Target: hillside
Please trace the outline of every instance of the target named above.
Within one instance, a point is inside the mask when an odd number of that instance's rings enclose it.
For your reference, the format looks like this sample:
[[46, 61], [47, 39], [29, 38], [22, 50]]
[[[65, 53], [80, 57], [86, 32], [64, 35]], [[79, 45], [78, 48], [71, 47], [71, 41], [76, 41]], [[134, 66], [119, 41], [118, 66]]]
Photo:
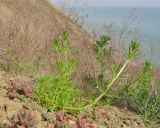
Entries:
[[[12, 123], [11, 122], [15, 119], [16, 120], [18, 113], [22, 114], [22, 112], [26, 110], [26, 115], [28, 111], [31, 112], [31, 116], [35, 116], [33, 120], [28, 122], [35, 126], [33, 127], [36, 128], [159, 128], [159, 125], [149, 125], [144, 123], [136, 114], [131, 112], [126, 109], [120, 109], [116, 107], [112, 106], [108, 107], [103, 107], [101, 106], [96, 108], [96, 115], [93, 114], [92, 109], [82, 112], [78, 117], [80, 118], [74, 117], [75, 116], [69, 114], [65, 114], [61, 111], [55, 112], [47, 112], [46, 109], [37, 104], [35, 101], [32, 101], [32, 98], [26, 98], [22, 95], [13, 91], [15, 87], [18, 89], [22, 88], [26, 86], [31, 85], [34, 83], [34, 79], [32, 78], [27, 77], [23, 76], [15, 76], [5, 72], [0, 72], [0, 124], [0, 128], [11, 128], [9, 127]], [[19, 97], [13, 99], [17, 94]], [[29, 118], [23, 117], [25, 118], [21, 120], [26, 120]], [[10, 127], [13, 128], [18, 128], [16, 127]]]
[[51, 39], [64, 30], [67, 30], [70, 34], [70, 41], [73, 47], [81, 53], [79, 57], [79, 64], [78, 62], [79, 71], [76, 76], [80, 81], [80, 76], [87, 71], [92, 72], [93, 66], [91, 62], [92, 54], [90, 48], [90, 44], [93, 42], [89, 36], [89, 34], [84, 31], [81, 27], [72, 21], [59, 10], [55, 7], [50, 4], [47, 0], [1, 0], [0, 3], [0, 60], [11, 69], [14, 65], [14, 61], [10, 62], [8, 59], [8, 50], [12, 53], [15, 59], [22, 62], [24, 60], [29, 60], [29, 63], [34, 63], [39, 58], [44, 64], [48, 66], [47, 70], [51, 70], [49, 65], [55, 60], [51, 52]]
[[119, 128], [159, 128], [160, 116], [160, 107], [159, 74], [158, 69], [155, 69], [150, 61], [140, 62], [136, 60], [140, 53], [140, 45], [136, 40], [132, 40], [129, 46], [125, 49], [125, 54], [121, 51], [112, 45], [112, 36], [102, 35], [96, 42], [93, 36], [88, 33], [79, 25], [72, 20], [54, 5], [50, 4], [48, 0], [0, 0], [0, 128], [32, 128]]

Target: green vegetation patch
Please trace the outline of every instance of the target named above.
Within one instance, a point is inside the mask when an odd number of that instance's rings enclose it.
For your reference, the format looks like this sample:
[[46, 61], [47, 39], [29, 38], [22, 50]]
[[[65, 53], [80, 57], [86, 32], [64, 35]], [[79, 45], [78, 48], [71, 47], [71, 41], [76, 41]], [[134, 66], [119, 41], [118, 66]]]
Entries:
[[55, 110], [72, 107], [80, 107], [82, 103], [81, 98], [81, 94], [79, 90], [78, 84], [77, 84], [72, 81], [72, 77], [76, 70], [76, 66], [77, 62], [76, 60], [77, 56], [71, 57], [72, 47], [71, 49], [70, 43], [68, 40], [68, 36], [69, 36], [68, 32], [64, 31], [62, 34], [62, 36], [59, 36], [53, 39], [52, 41], [53, 51], [51, 52], [54, 52], [56, 56], [56, 60], [54, 64], [53, 62], [53, 69], [55, 69], [55, 73], [44, 76], [40, 76], [37, 80], [37, 82], [35, 92], [35, 97], [36, 101], [44, 107], [48, 109], [53, 111]]

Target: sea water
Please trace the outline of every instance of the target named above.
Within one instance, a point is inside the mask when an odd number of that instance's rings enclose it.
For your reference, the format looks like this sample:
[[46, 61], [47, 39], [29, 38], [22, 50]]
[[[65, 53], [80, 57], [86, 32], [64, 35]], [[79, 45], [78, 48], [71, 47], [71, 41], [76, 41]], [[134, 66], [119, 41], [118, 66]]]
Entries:
[[134, 39], [137, 35], [140, 39], [142, 50], [143, 52], [144, 50], [144, 58], [151, 59], [152, 59], [153, 63], [158, 64], [159, 66], [160, 62], [160, 8], [133, 8], [107, 7], [75, 7], [77, 8], [72, 8], [72, 12], [76, 13], [83, 18], [85, 24], [84, 27], [89, 31], [93, 29], [94, 28], [98, 34], [104, 34], [106, 30], [104, 29], [107, 29], [103, 26], [111, 24], [113, 25], [112, 31], [118, 36], [119, 36], [120, 32], [122, 32], [124, 27], [126, 27], [127, 31], [127, 37], [129, 37], [129, 39]]

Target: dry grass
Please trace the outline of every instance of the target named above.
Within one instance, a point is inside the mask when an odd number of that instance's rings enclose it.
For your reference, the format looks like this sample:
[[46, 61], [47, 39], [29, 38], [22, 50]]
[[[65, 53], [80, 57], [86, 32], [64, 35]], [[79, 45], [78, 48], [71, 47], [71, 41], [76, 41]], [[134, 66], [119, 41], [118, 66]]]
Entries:
[[12, 66], [12, 61], [8, 59], [7, 51], [9, 50], [12, 51], [16, 58], [20, 61], [26, 59], [30, 60], [30, 63], [34, 63], [37, 59], [37, 58], [41, 58], [44, 64], [48, 67], [47, 70], [51, 70], [50, 68], [51, 64], [54, 60], [54, 57], [51, 52], [51, 48], [50, 44], [52, 37], [53, 37], [61, 32], [65, 29], [65, 30], [69, 31], [70, 35], [70, 40], [75, 50], [79, 50], [81, 54], [80, 54], [78, 66], [79, 70], [75, 77], [80, 80], [83, 73], [89, 72], [93, 73], [93, 68], [94, 64], [93, 60], [92, 53], [90, 46], [93, 41], [88, 33], [87, 33], [78, 25], [72, 21], [59, 10], [51, 5], [47, 0], [1, 0], [0, 3], [0, 60], [7, 65]]
[[[81, 26], [74, 22], [68, 17], [60, 10], [56, 7], [51, 5], [47, 0], [0, 0], [0, 60], [6, 65], [12, 67], [14, 64], [12, 60], [8, 56], [7, 50], [11, 51], [20, 62], [24, 61], [26, 59], [30, 61], [28, 62], [33, 64], [40, 58], [46, 67], [45, 71], [50, 71], [52, 62], [54, 62], [54, 56], [51, 52], [51, 39], [64, 30], [69, 31], [70, 35], [70, 40], [72, 45], [75, 49], [80, 51], [80, 55], [78, 65], [79, 70], [76, 75], [76, 80], [82, 81], [83, 77], [86, 72], [90, 72], [91, 74], [95, 74], [96, 65], [95, 64], [94, 58], [92, 54], [91, 45], [94, 41], [97, 36], [96, 32], [92, 36], [87, 33]], [[126, 21], [123, 25], [123, 29], [119, 36], [117, 40], [115, 40], [115, 36], [112, 32], [112, 26], [106, 29], [108, 30], [107, 33], [112, 36], [111, 44], [112, 44], [114, 48], [115, 43], [119, 42], [120, 46], [124, 47], [124, 44], [128, 29], [130, 20], [132, 21], [136, 16], [132, 14]], [[116, 65], [124, 61], [124, 55], [118, 50], [114, 55], [113, 60]], [[129, 67], [129, 73], [136, 76], [137, 72], [142, 68], [137, 62]]]

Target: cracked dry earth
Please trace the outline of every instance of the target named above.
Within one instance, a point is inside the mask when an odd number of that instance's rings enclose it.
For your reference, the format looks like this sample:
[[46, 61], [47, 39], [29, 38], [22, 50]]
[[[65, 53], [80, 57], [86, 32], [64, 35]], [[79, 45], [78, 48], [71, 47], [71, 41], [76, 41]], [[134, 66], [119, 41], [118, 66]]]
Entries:
[[[9, 128], [14, 125], [13, 124], [13, 120], [18, 120], [17, 116], [21, 111], [25, 109], [31, 113], [34, 117], [34, 121], [32, 122], [33, 126], [32, 128], [160, 128], [160, 125], [146, 125], [136, 114], [132, 113], [127, 110], [111, 106], [107, 108], [103, 107], [97, 107], [95, 111], [89, 110], [83, 111], [80, 115], [75, 117], [68, 114], [64, 114], [64, 112], [63, 111], [53, 112], [49, 112], [40, 106], [36, 104], [31, 96], [25, 95], [25, 91], [22, 89], [25, 87], [33, 87], [34, 83], [34, 79], [29, 77], [15, 76], [5, 72], [0, 72], [0, 128]], [[21, 126], [20, 126], [19, 128], [25, 128]], [[18, 127], [14, 127], [12, 128], [16, 128]]]

